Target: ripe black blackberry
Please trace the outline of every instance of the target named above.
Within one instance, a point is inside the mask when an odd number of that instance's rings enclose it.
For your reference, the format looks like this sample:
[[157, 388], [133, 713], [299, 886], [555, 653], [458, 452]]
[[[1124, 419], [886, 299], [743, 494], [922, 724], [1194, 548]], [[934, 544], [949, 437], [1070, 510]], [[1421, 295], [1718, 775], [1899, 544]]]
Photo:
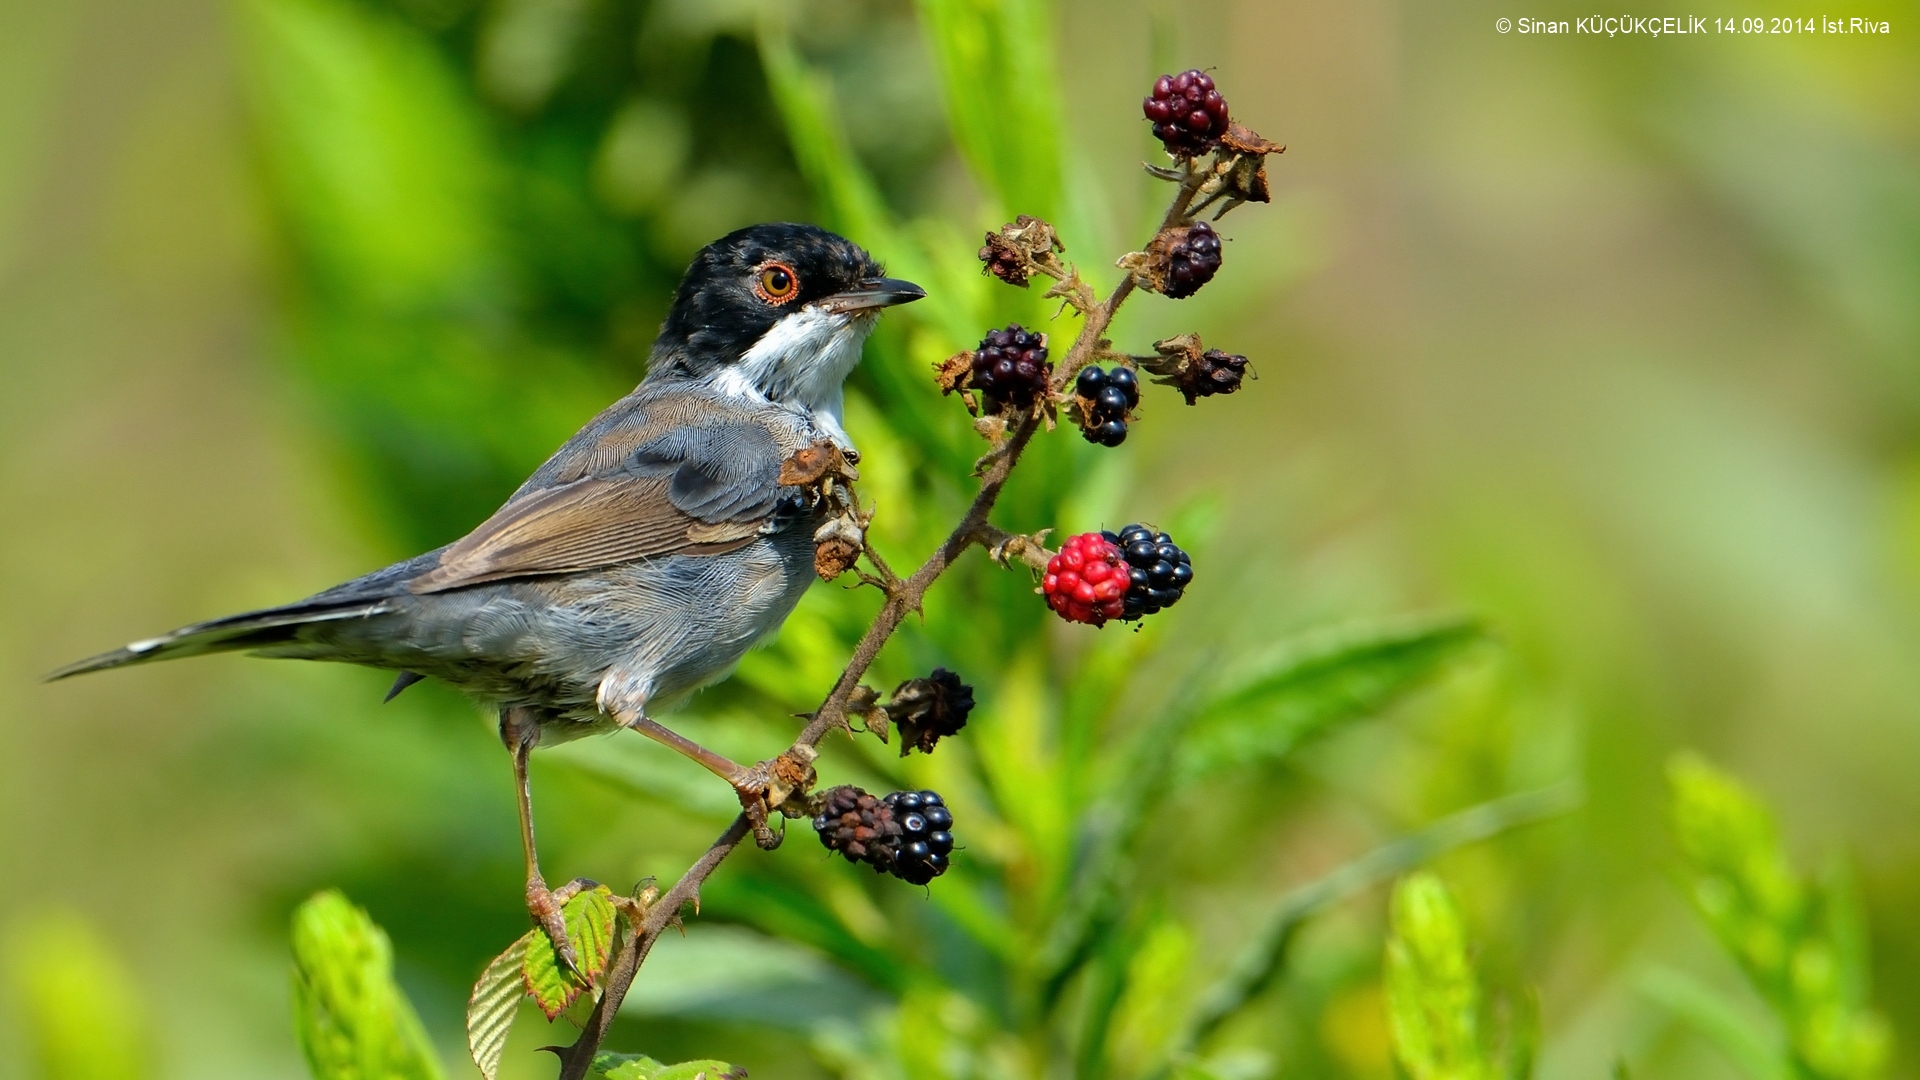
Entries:
[[1126, 437], [1128, 429], [1127, 419], [1130, 409], [1139, 402], [1138, 378], [1132, 370], [1121, 365], [1109, 370], [1089, 365], [1078, 373], [1075, 385], [1085, 416], [1082, 432], [1087, 441], [1110, 447], [1119, 445]]
[[951, 813], [937, 793], [928, 791], [891, 793], [882, 801], [892, 810], [894, 819], [901, 829], [901, 836], [894, 849], [888, 871], [912, 884], [924, 885], [945, 872], [954, 843], [950, 829], [953, 821]]
[[1177, 299], [1191, 296], [1212, 279], [1221, 267], [1223, 254], [1221, 239], [1211, 225], [1204, 221], [1192, 223], [1185, 236], [1172, 243], [1167, 252], [1164, 293], [1167, 297]]
[[1169, 534], [1155, 531], [1142, 524], [1132, 524], [1115, 533], [1104, 534], [1120, 548], [1129, 568], [1130, 585], [1124, 599], [1122, 619], [1131, 621], [1153, 614], [1178, 602], [1193, 577], [1193, 571], [1189, 555], [1174, 544]]
[[974, 354], [968, 385], [987, 398], [990, 412], [997, 412], [1009, 404], [1019, 408], [1030, 408], [1047, 390], [1052, 371], [1044, 335], [1026, 330], [1017, 323], [989, 332]]
[[913, 884], [923, 885], [945, 872], [954, 843], [950, 830], [953, 818], [940, 796], [933, 791], [894, 792], [881, 799], [848, 784], [824, 792], [814, 824], [824, 846], [843, 855], [849, 862], [866, 862], [878, 872], [890, 873]]
[[1161, 140], [1167, 152], [1177, 157], [1194, 157], [1211, 151], [1228, 130], [1229, 108], [1210, 76], [1194, 68], [1176, 76], [1164, 75], [1155, 82], [1151, 95], [1143, 101], [1143, 114], [1153, 125], [1153, 135]]

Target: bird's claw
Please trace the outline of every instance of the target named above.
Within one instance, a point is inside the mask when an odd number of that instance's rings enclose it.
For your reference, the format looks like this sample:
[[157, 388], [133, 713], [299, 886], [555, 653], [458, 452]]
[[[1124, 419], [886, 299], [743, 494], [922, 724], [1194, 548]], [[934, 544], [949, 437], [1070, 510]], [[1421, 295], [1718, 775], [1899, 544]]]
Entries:
[[596, 887], [597, 883], [585, 878], [577, 878], [554, 890], [548, 889], [544, 881], [537, 877], [527, 883], [526, 898], [529, 913], [548, 938], [561, 965], [576, 977], [581, 974], [577, 954], [569, 940], [563, 912], [564, 904], [583, 890]]
[[790, 751], [772, 759], [761, 762], [743, 772], [734, 782], [735, 789], [759, 847], [765, 850], [777, 848], [784, 836], [784, 830], [776, 833], [768, 824], [773, 812], [783, 807], [795, 792], [807, 790], [816, 778], [808, 757]]

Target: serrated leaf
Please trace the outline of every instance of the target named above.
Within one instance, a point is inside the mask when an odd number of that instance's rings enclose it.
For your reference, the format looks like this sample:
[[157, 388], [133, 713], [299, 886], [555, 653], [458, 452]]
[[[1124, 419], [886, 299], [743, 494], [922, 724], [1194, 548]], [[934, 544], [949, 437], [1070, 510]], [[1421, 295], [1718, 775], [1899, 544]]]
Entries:
[[1300, 643], [1287, 645], [1200, 707], [1180, 745], [1176, 769], [1177, 783], [1192, 782], [1220, 768], [1279, 760], [1302, 742], [1341, 723], [1374, 714], [1413, 691], [1429, 684], [1449, 663], [1487, 640], [1484, 629], [1473, 620], [1452, 619], [1405, 621], [1311, 636]]
[[698, 1060], [668, 1065], [646, 1056], [609, 1053], [596, 1055], [590, 1076], [607, 1080], [745, 1080], [748, 1074], [746, 1068], [715, 1060]]
[[590, 1078], [609, 1080], [652, 1080], [665, 1066], [656, 1060], [646, 1056], [603, 1052], [596, 1056], [589, 1073]]
[[715, 1060], [698, 1060], [668, 1066], [645, 1080], [745, 1080], [748, 1074], [746, 1068]]
[[613, 940], [615, 912], [610, 900], [611, 890], [605, 886], [596, 886], [578, 893], [567, 901], [562, 910], [569, 941], [575, 952], [578, 971], [570, 971], [563, 964], [543, 931], [530, 935], [522, 968], [527, 991], [550, 1021], [562, 1013], [584, 992], [590, 989], [605, 968]]
[[524, 969], [529, 942], [541, 932], [536, 929], [525, 934], [505, 951], [490, 962], [476, 983], [470, 996], [466, 1018], [470, 1055], [486, 1080], [494, 1080], [521, 1000], [527, 994]]

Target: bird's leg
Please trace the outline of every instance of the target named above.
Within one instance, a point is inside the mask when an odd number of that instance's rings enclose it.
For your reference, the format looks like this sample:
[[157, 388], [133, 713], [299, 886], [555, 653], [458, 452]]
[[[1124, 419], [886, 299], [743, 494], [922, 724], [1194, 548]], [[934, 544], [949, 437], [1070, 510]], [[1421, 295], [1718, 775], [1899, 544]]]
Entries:
[[539, 739], [538, 716], [530, 710], [511, 706], [501, 712], [500, 735], [512, 755], [526, 872], [526, 901], [529, 913], [551, 942], [557, 957], [569, 970], [578, 972], [577, 955], [568, 939], [562, 910], [565, 903], [582, 889], [592, 887], [594, 883], [583, 878], [568, 883], [557, 890], [549, 890], [539, 868], [533, 821], [528, 766], [530, 756]]
[[751, 771], [725, 757], [698, 744], [652, 720], [641, 713], [629, 718], [622, 718], [626, 726], [681, 753], [714, 773], [738, 789]]
[[725, 780], [733, 787], [752, 826], [757, 844], [768, 851], [779, 845], [781, 835], [773, 832], [767, 822], [770, 809], [769, 790], [774, 786], [775, 776], [769, 762], [748, 768], [704, 747], [639, 713], [621, 718], [626, 726], [685, 755]]

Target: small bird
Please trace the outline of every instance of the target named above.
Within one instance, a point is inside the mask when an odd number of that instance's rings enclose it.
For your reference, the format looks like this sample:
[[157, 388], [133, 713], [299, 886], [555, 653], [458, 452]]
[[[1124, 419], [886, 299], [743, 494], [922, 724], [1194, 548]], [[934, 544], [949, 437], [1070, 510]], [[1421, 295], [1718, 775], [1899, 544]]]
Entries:
[[549, 890], [539, 869], [526, 764], [535, 746], [629, 727], [677, 749], [724, 777], [750, 801], [766, 781], [653, 721], [650, 714], [725, 676], [751, 646], [781, 626], [813, 579], [814, 533], [827, 513], [816, 491], [783, 481], [783, 466], [800, 454], [832, 448], [857, 458], [842, 425], [843, 388], [882, 309], [925, 297], [919, 285], [888, 277], [866, 251], [839, 235], [805, 224], [762, 224], [731, 233], [698, 252], [681, 283], [638, 387], [578, 431], [489, 518], [460, 540], [287, 605], [196, 624], [64, 667], [49, 680], [138, 663], [241, 649], [258, 656], [346, 662], [399, 671], [388, 699], [424, 677], [439, 678], [498, 708], [500, 736], [512, 755], [526, 865], [528, 909], [566, 963], [573, 964], [560, 906], [588, 881]]

